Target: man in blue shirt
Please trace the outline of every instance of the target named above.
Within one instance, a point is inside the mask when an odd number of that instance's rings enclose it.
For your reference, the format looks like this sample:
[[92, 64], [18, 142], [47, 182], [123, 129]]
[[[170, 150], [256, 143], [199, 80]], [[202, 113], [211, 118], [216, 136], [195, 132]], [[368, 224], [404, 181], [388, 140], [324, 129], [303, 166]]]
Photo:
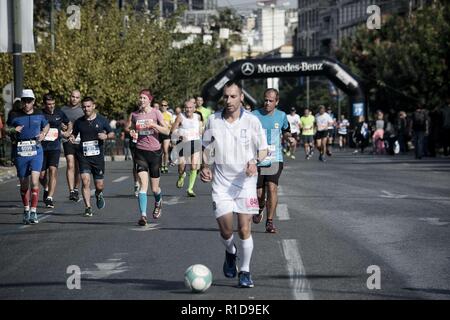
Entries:
[[[57, 174], [57, 168], [58, 168], [61, 151], [61, 137], [68, 138], [72, 129], [72, 125], [65, 113], [59, 109], [55, 109], [55, 100], [51, 94], [45, 94], [43, 100], [44, 106], [43, 113], [50, 126], [49, 131], [42, 142], [43, 152], [43, 164], [40, 177], [40, 181], [44, 188], [43, 197], [43, 201], [47, 208], [54, 208], [53, 197], [56, 188]], [[61, 130], [62, 123], [70, 128], [63, 133]]]
[[[43, 158], [43, 150], [41, 142], [49, 131], [49, 125], [42, 112], [34, 109], [35, 96], [31, 89], [24, 89], [21, 96], [22, 109], [12, 115], [11, 119], [7, 119], [10, 127], [9, 133], [15, 135], [17, 143], [13, 151], [17, 173], [20, 183], [20, 188], [21, 196], [24, 207], [23, 224], [37, 224], [38, 220], [36, 211], [39, 193], [39, 177], [42, 166]], [[31, 206], [30, 203], [30, 188], [31, 190]], [[31, 189], [30, 186], [30, 174], [31, 176]]]
[[270, 88], [264, 92], [264, 106], [252, 112], [260, 121], [264, 130], [266, 131], [267, 141], [269, 149], [267, 157], [258, 164], [258, 174], [257, 191], [259, 206], [259, 214], [253, 216], [253, 223], [260, 223], [263, 218], [263, 212], [267, 202], [267, 209], [266, 232], [271, 233], [276, 233], [277, 231], [273, 224], [273, 219], [276, 210], [278, 199], [278, 184], [279, 178], [283, 169], [283, 159], [281, 141], [281, 135], [292, 144], [295, 139], [291, 136], [289, 123], [285, 113], [277, 109], [279, 98], [279, 94], [276, 89]]

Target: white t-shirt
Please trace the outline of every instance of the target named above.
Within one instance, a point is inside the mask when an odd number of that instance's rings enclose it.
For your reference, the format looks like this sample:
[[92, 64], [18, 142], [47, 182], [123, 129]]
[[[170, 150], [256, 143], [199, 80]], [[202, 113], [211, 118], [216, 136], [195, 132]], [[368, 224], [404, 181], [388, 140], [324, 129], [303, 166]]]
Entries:
[[248, 160], [256, 159], [258, 150], [263, 150], [268, 148], [266, 136], [261, 124], [257, 117], [246, 111], [241, 108], [241, 113], [240, 118], [231, 123], [222, 118], [222, 112], [217, 112], [210, 116], [203, 137], [203, 145], [214, 152], [212, 168], [213, 176], [212, 185], [212, 195], [226, 194], [233, 198], [246, 198], [255, 194], [257, 180], [257, 176], [247, 177], [246, 172]]
[[348, 134], [347, 133], [347, 129], [349, 125], [350, 125], [348, 120], [346, 119], [345, 119], [339, 122], [339, 124], [338, 133], [344, 135]]
[[194, 113], [192, 118], [188, 118], [183, 114], [185, 113], [181, 113], [181, 118], [182, 120], [178, 130], [179, 130], [179, 134], [183, 137], [183, 141], [188, 141], [199, 140], [200, 138], [200, 117], [198, 114]]
[[287, 119], [290, 125], [290, 129], [291, 133], [299, 133], [300, 131], [299, 123], [300, 121], [300, 116], [297, 114], [296, 113], [293, 117], [291, 114], [288, 114], [287, 117]]
[[328, 129], [330, 121], [331, 122], [333, 122], [333, 120], [329, 114], [325, 112], [325, 113], [321, 115], [319, 114], [316, 115], [316, 122], [318, 130], [319, 131], [329, 130]]

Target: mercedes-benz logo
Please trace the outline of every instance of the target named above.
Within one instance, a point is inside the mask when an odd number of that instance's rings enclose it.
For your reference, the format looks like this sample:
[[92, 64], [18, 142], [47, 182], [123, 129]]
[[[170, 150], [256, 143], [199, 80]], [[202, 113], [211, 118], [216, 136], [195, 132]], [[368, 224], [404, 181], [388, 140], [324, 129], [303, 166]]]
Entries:
[[245, 62], [241, 67], [241, 71], [245, 76], [249, 76], [253, 74], [255, 70], [255, 66], [251, 63], [249, 62]]

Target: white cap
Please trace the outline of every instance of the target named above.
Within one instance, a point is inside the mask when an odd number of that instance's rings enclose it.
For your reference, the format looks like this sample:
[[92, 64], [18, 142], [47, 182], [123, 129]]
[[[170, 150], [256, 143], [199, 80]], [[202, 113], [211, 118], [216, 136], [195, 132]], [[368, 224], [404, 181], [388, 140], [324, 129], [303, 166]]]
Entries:
[[33, 90], [29, 89], [23, 89], [22, 93], [21, 98], [30, 98], [35, 99], [35, 94], [34, 96]]

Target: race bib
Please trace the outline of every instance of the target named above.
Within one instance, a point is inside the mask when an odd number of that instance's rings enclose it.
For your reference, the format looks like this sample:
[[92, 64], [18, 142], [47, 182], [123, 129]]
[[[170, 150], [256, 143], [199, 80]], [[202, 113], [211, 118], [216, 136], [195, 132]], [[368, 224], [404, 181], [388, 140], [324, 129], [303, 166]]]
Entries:
[[253, 198], [246, 198], [246, 205], [247, 209], [259, 209], [259, 203], [257, 198], [255, 197], [251, 197]]
[[100, 153], [100, 147], [98, 143], [98, 140], [92, 140], [94, 141], [89, 141], [83, 142], [82, 147], [83, 145], [83, 155], [86, 156], [92, 156], [99, 155]]
[[266, 158], [262, 161], [261, 161], [259, 165], [262, 166], [270, 166], [272, 162], [275, 162], [276, 160], [276, 146], [274, 145], [269, 145], [268, 148], [268, 152]]
[[17, 147], [17, 152], [19, 156], [25, 157], [29, 157], [37, 155], [37, 150], [36, 141], [32, 141], [22, 141], [18, 142]]
[[73, 143], [74, 144], [80, 144], [81, 140], [80, 134], [79, 132]]
[[184, 132], [184, 136], [185, 140], [192, 141], [192, 140], [196, 140], [200, 139], [200, 135], [198, 130], [196, 129], [185, 129]]
[[54, 141], [58, 139], [59, 133], [59, 132], [57, 128], [50, 128], [47, 134], [44, 138], [44, 141]]
[[152, 135], [154, 134], [154, 130], [149, 128], [150, 124], [154, 121], [151, 119], [141, 119], [136, 121], [136, 129], [139, 135], [142, 136], [147, 136]]

